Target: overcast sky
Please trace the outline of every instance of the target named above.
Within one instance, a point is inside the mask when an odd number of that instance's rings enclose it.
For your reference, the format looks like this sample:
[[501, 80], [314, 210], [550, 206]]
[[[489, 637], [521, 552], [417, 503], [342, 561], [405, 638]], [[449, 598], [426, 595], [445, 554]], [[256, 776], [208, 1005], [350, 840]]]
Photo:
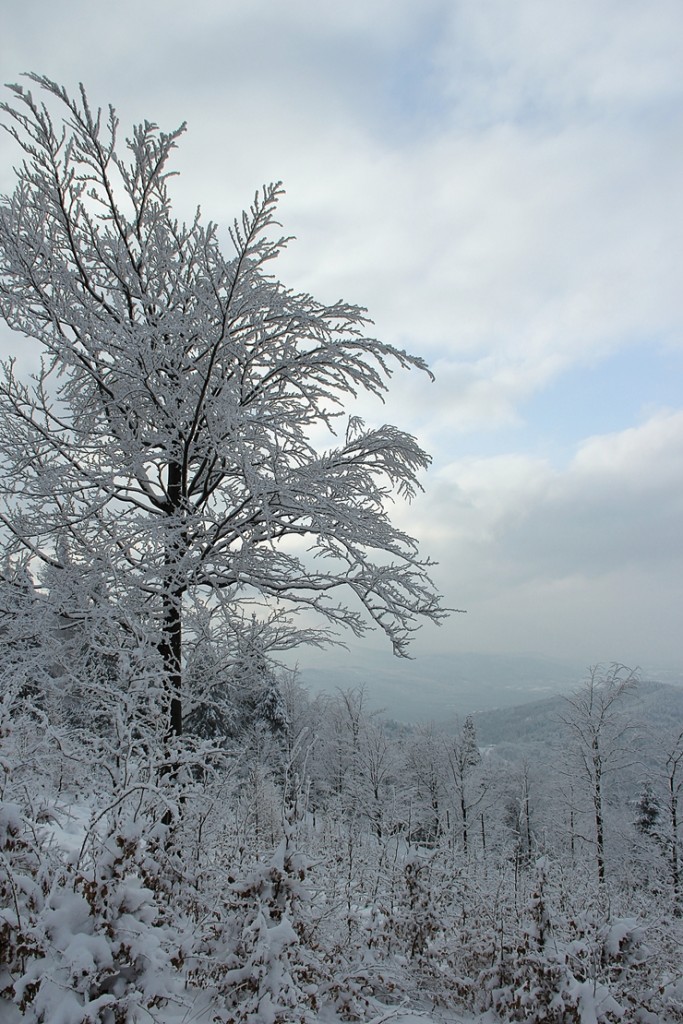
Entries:
[[[206, 215], [227, 225], [263, 182], [282, 179], [288, 192], [280, 210], [285, 229], [298, 237], [279, 268], [284, 283], [332, 301], [339, 297], [368, 306], [379, 336], [428, 359], [437, 382], [411, 374], [398, 378], [385, 411], [367, 410], [417, 434], [434, 459], [421, 500], [396, 514], [440, 564], [435, 574], [448, 605], [468, 610], [438, 630], [424, 628], [415, 646], [420, 651], [536, 652], [586, 663], [617, 660], [651, 669], [683, 666], [683, 198], [683, 6], [679, 0], [359, 0], [191, 0], [121, 0], [115, 5], [71, 0], [3, 4], [0, 65], [5, 83], [32, 69], [72, 87], [83, 80], [94, 104], [114, 103], [125, 126], [146, 118], [169, 128], [187, 120], [175, 190], [183, 214], [199, 203]], [[12, 188], [10, 139], [0, 140], [0, 191]]]

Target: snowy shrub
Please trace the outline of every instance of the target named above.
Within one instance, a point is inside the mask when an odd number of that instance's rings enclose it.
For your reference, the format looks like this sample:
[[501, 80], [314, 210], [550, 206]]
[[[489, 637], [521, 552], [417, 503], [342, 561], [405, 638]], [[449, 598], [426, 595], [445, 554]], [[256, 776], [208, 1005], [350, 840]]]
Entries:
[[257, 865], [242, 881], [232, 880], [229, 898], [220, 916], [214, 920], [216, 938], [204, 970], [197, 970], [194, 979], [198, 984], [212, 983], [226, 1012], [220, 1019], [231, 1023], [251, 1021], [261, 1024], [281, 1024], [312, 1019], [312, 1012], [317, 1008], [320, 970], [312, 951], [304, 945], [305, 932], [304, 909], [308, 899], [305, 883], [308, 860], [293, 850], [286, 835], [278, 846], [269, 862]]
[[480, 1008], [490, 1007], [506, 1021], [524, 1021], [530, 1024], [607, 1024], [622, 1019], [623, 1011], [604, 984], [594, 977], [576, 977], [569, 963], [568, 953], [557, 934], [548, 895], [550, 864], [546, 857], [540, 857], [535, 866], [534, 880], [516, 941], [508, 941], [502, 945], [497, 963], [480, 975], [479, 982], [481, 987]]
[[433, 896], [431, 882], [429, 861], [415, 854], [410, 854], [403, 864], [404, 891], [400, 915], [396, 923], [396, 932], [403, 940], [408, 958], [414, 960], [424, 956], [429, 944], [439, 932], [442, 925]]
[[0, 805], [0, 1010], [4, 1000], [15, 1001], [22, 1007], [32, 994], [31, 989], [18, 993], [16, 985], [19, 979], [24, 976], [28, 965], [34, 959], [44, 955], [34, 926], [43, 907], [45, 890], [49, 884], [47, 870], [41, 849], [26, 822], [18, 805], [2, 801]]
[[[5, 986], [5, 995], [20, 1009], [26, 1021], [49, 1024], [83, 1024], [100, 1021], [109, 1024], [149, 1019], [145, 1011], [164, 1005], [183, 989], [174, 966], [181, 960], [182, 919], [178, 920], [163, 886], [158, 883], [161, 873], [154, 857], [155, 837], [143, 838], [143, 826], [130, 824], [126, 831], [108, 831], [102, 838], [93, 831], [90, 851], [78, 860], [65, 857], [60, 868], [53, 864], [49, 875], [43, 869], [40, 893], [30, 892], [28, 918], [18, 921], [13, 963], [4, 965], [12, 983]], [[10, 881], [15, 893], [26, 883], [15, 867]], [[14, 920], [5, 918], [11, 936]]]

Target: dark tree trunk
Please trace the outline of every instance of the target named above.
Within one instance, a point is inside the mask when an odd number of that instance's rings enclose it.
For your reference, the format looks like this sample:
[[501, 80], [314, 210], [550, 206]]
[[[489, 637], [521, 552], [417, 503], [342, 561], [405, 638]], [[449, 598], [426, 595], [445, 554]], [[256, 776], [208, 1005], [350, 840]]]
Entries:
[[605, 864], [604, 841], [604, 824], [602, 802], [602, 794], [601, 779], [598, 775], [595, 782], [594, 801], [596, 836], [596, 855], [598, 874], [598, 878], [600, 885], [604, 885], [605, 881]]
[[533, 844], [531, 823], [530, 804], [530, 799], [528, 777], [525, 777], [524, 787], [523, 810], [523, 821], [525, 833], [525, 861], [527, 864], [531, 863], [532, 857], [532, 848]]
[[[182, 599], [184, 590], [183, 581], [177, 578], [185, 547], [184, 538], [180, 535], [167, 545], [165, 559], [165, 576], [164, 585], [167, 589], [163, 601], [162, 639], [159, 648], [164, 669], [165, 685], [169, 700], [168, 710], [169, 736], [182, 736]], [[167, 486], [169, 517], [179, 517], [182, 510], [182, 464], [175, 460], [169, 462]]]
[[671, 822], [671, 866], [674, 901], [674, 912], [677, 917], [683, 916], [683, 903], [681, 889], [681, 874], [678, 843], [679, 824], [678, 819], [678, 793], [675, 786], [675, 767], [669, 777], [670, 802], [669, 806]]
[[163, 621], [163, 636], [159, 649], [163, 662], [166, 690], [169, 697], [169, 736], [180, 736], [182, 732], [182, 709], [181, 696], [182, 674], [181, 664], [182, 650], [182, 594], [177, 592], [164, 598]]

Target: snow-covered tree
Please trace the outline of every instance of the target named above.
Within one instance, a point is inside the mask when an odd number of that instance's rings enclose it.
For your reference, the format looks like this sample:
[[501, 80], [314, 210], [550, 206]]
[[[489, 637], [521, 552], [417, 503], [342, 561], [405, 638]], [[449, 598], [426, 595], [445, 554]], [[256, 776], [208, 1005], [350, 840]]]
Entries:
[[411, 499], [429, 459], [413, 437], [392, 426], [366, 427], [356, 415], [341, 423], [341, 438], [332, 448], [320, 449], [320, 427], [334, 432], [347, 402], [364, 393], [382, 397], [394, 366], [427, 370], [422, 360], [366, 335], [366, 310], [341, 301], [327, 305], [287, 289], [267, 271], [287, 240], [270, 238], [281, 193], [279, 184], [265, 186], [229, 232], [234, 252], [224, 254], [217, 227], [199, 216], [186, 225], [172, 214], [170, 161], [184, 127], [167, 133], [146, 120], [121, 145], [116, 112], [92, 109], [83, 88], [75, 99], [45, 76], [29, 75], [42, 96], [15, 84], [11, 101], [1, 104], [6, 127], [24, 154], [15, 190], [0, 205], [0, 314], [11, 329], [40, 343], [41, 362], [32, 379], [23, 381], [13, 360], [4, 363], [0, 385], [1, 521], [7, 550], [26, 564], [61, 567], [64, 542], [83, 579], [97, 577], [102, 601], [135, 609], [149, 645], [157, 650], [171, 732], [182, 732], [183, 625], [192, 601], [232, 601], [256, 594], [320, 612], [328, 622], [362, 633], [370, 621], [385, 631], [398, 655], [404, 655], [412, 631], [421, 617], [439, 621], [444, 613], [413, 539], [391, 523], [384, 505], [391, 494]]
[[579, 690], [565, 698], [565, 707], [561, 715], [569, 735], [570, 770], [576, 772], [576, 778], [590, 801], [592, 814], [595, 855], [598, 879], [602, 886], [606, 880], [605, 843], [605, 783], [612, 776], [633, 763], [636, 757], [633, 745], [634, 723], [625, 712], [624, 700], [635, 689], [638, 673], [616, 662], [607, 668], [598, 665], [591, 668], [587, 680]]
[[649, 837], [657, 837], [658, 826], [661, 815], [661, 804], [650, 782], [645, 782], [636, 807], [635, 827], [641, 833]]
[[672, 883], [676, 916], [683, 916], [683, 889], [681, 875], [681, 862], [683, 858], [681, 850], [681, 800], [683, 796], [683, 730], [677, 737], [675, 743], [669, 748], [666, 766], [666, 778], [668, 794], [667, 806], [670, 832], [669, 845]]
[[534, 844], [534, 829], [532, 823], [531, 794], [532, 787], [529, 761], [525, 759], [517, 768], [510, 773], [509, 786], [507, 793], [505, 813], [505, 823], [511, 832], [513, 840], [513, 855], [516, 875], [522, 867], [528, 866], [531, 862]]
[[446, 773], [443, 761], [443, 745], [431, 726], [419, 728], [410, 739], [405, 752], [406, 775], [411, 788], [407, 828], [410, 838], [427, 846], [433, 846], [440, 837], [445, 817], [444, 805], [446, 797], [445, 790]]
[[445, 758], [449, 784], [452, 790], [463, 853], [467, 857], [468, 851], [471, 813], [482, 801], [486, 793], [486, 782], [480, 775], [477, 779], [476, 770], [480, 767], [482, 760], [476, 740], [476, 731], [472, 717], [467, 716], [457, 736], [445, 741]]
[[310, 631], [293, 631], [287, 623], [282, 629], [282, 617], [276, 613], [261, 619], [251, 616], [248, 620], [234, 616], [226, 631], [226, 622], [222, 623], [222, 635], [217, 635], [205, 626], [194, 630], [195, 638], [192, 650], [186, 660], [186, 683], [188, 711], [185, 717], [185, 731], [219, 741], [238, 738], [249, 728], [260, 722], [274, 733], [283, 734], [288, 730], [288, 713], [280, 688], [280, 682], [285, 676], [285, 671], [276, 668], [275, 658], [295, 642], [309, 635]]

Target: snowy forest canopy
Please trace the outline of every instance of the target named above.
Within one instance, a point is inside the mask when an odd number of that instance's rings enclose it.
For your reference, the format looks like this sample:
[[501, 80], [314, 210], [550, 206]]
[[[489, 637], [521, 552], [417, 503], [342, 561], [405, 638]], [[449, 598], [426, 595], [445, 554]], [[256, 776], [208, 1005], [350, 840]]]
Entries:
[[[312, 1021], [333, 1013], [345, 1020], [374, 1020], [412, 1008], [447, 1013], [494, 1013], [502, 1021], [673, 1021], [681, 1018], [680, 794], [683, 783], [683, 736], [663, 727], [682, 714], [678, 690], [640, 685], [619, 666], [594, 674], [576, 694], [558, 702], [549, 720], [537, 719], [533, 743], [479, 746], [476, 725], [486, 726], [485, 714], [444, 728], [400, 726], [369, 710], [361, 689], [311, 697], [291, 674], [251, 656], [224, 674], [215, 666], [197, 665], [189, 675], [187, 733], [175, 741], [173, 774], [165, 770], [169, 743], [154, 700], [103, 671], [74, 629], [33, 634], [15, 617], [12, 668], [2, 678], [2, 999], [8, 1019], [43, 1021], [129, 1020]], [[51, 667], [36, 684], [40, 661]]]
[[430, 460], [414, 438], [393, 426], [368, 427], [348, 410], [360, 393], [382, 397], [394, 368], [427, 371], [422, 360], [368, 336], [366, 311], [342, 302], [329, 306], [285, 289], [268, 270], [287, 240], [270, 241], [280, 188], [267, 185], [229, 232], [234, 252], [225, 257], [215, 225], [174, 219], [168, 188], [170, 158], [181, 134], [139, 124], [121, 150], [115, 111], [104, 114], [45, 78], [29, 76], [43, 99], [16, 85], [2, 111], [23, 156], [15, 192], [0, 205], [0, 312], [11, 329], [37, 343], [43, 356], [33, 376], [23, 379], [14, 360], [3, 364], [0, 390], [1, 662], [0, 666], [0, 1009], [3, 1019], [72, 1024], [148, 1021], [311, 1021], [331, 1012], [344, 1019], [385, 1020], [408, 1006], [497, 1014], [501, 1020], [640, 1022], [682, 1018], [679, 804], [683, 755], [681, 730], [638, 739], [637, 676], [621, 665], [596, 668], [558, 714], [561, 739], [552, 756], [518, 761], [480, 746], [472, 717], [450, 731], [401, 728], [368, 712], [362, 689], [313, 699], [276, 657], [304, 643], [327, 644], [340, 626], [358, 635], [377, 625], [401, 657], [421, 620], [440, 622], [446, 614], [414, 539], [393, 525], [386, 508], [391, 496], [411, 499]]

